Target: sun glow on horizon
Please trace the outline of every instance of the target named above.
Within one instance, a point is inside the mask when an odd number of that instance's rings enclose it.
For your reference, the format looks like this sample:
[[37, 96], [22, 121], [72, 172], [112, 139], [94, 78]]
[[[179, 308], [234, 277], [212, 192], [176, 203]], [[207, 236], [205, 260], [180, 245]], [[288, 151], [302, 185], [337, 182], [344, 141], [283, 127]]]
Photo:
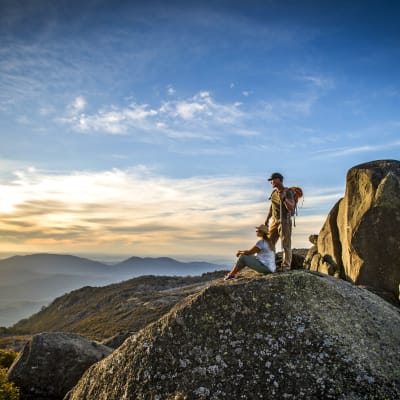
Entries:
[[[267, 207], [263, 194], [252, 179], [232, 177], [206, 177], [183, 179], [168, 179], [132, 168], [126, 171], [116, 170], [95, 173], [51, 174], [33, 170], [18, 174], [18, 183], [11, 186], [0, 185], [0, 204], [8, 204], [0, 213], [0, 228], [3, 233], [0, 251], [45, 251], [94, 252], [98, 249], [119, 253], [166, 255], [172, 254], [209, 253], [221, 256], [254, 240], [253, 227], [264, 220]], [[293, 242], [296, 247], [308, 247], [307, 238], [323, 220], [322, 216], [299, 216], [297, 226], [293, 231]], [[314, 207], [319, 201], [309, 195], [308, 200]]]

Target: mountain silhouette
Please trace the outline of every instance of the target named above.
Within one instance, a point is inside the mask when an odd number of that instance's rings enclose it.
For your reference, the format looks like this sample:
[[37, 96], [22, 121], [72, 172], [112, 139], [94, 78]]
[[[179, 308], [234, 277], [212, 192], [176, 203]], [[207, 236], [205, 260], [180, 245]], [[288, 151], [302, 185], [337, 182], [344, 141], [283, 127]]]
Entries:
[[[166, 313], [179, 301], [207, 287], [213, 280], [223, 277], [226, 271], [216, 271], [198, 276], [188, 276], [184, 277], [174, 276], [142, 276], [119, 283], [100, 287], [93, 287], [87, 286], [73, 291], [57, 298], [47, 307], [27, 318], [20, 321], [8, 330], [17, 334], [33, 334], [43, 332], [65, 332], [79, 334], [88, 338], [99, 340], [109, 339], [114, 336], [124, 337], [129, 333], [137, 331]], [[112, 338], [113, 346], [120, 344], [117, 338]]]
[[111, 265], [72, 255], [48, 254], [34, 254], [22, 256], [14, 256], [0, 261], [0, 326], [9, 326], [39, 310], [42, 306], [47, 306], [54, 298], [84, 286], [102, 286], [123, 281], [142, 275], [176, 275], [180, 276], [195, 275], [225, 268], [220, 265], [200, 262], [186, 263], [165, 257], [157, 258], [148, 258], [132, 257], [115, 265]]

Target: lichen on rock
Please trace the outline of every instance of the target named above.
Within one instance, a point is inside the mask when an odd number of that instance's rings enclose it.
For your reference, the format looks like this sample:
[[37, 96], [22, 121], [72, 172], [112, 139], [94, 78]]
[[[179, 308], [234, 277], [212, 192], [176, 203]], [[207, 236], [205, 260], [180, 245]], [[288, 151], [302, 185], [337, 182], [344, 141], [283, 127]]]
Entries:
[[250, 273], [235, 282], [219, 281], [174, 307], [167, 315], [129, 339], [111, 355], [88, 370], [78, 384], [67, 396], [67, 400], [138, 399], [360, 399], [400, 398], [400, 316], [396, 309], [373, 294], [341, 280], [305, 271], [293, 271], [289, 273], [263, 276]]

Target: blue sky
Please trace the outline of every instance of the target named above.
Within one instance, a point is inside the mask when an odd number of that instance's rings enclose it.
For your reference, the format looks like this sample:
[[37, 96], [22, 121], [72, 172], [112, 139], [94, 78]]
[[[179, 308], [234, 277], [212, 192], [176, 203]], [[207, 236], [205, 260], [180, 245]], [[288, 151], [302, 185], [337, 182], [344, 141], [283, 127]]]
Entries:
[[319, 231], [331, 207], [344, 195], [346, 171], [354, 165], [377, 159], [399, 159], [400, 139], [400, 50], [399, 3], [395, 1], [167, 1], [26, 1], [0, 0], [0, 251], [6, 254], [44, 252], [87, 254], [171, 256], [190, 259], [231, 260], [238, 248], [247, 248], [255, 241], [254, 226], [264, 221], [271, 189], [267, 177], [276, 170], [285, 175], [285, 184], [302, 186], [305, 196], [293, 237], [293, 247], [309, 247], [308, 236]]

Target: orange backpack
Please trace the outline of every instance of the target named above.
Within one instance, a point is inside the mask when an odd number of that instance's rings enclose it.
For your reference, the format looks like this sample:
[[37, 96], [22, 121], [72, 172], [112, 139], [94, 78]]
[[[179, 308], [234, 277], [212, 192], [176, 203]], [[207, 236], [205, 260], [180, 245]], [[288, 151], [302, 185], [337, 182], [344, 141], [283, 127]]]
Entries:
[[[299, 215], [298, 214], [298, 200], [303, 197], [303, 191], [300, 187], [296, 186], [292, 186], [287, 189], [290, 190], [291, 190], [294, 196], [295, 204], [295, 206], [292, 214], [294, 222], [294, 226], [296, 226], [295, 216]], [[304, 197], [303, 200], [304, 202]]]
[[297, 207], [298, 200], [303, 197], [303, 191], [300, 187], [294, 186], [287, 188], [292, 191], [294, 195], [294, 199]]
[[[295, 206], [291, 215], [292, 216], [294, 217], [298, 215], [298, 203], [299, 199], [303, 197], [303, 192], [303, 191], [300, 187], [296, 186], [293, 186], [285, 188], [285, 190], [290, 190], [293, 194], [293, 195], [295, 202]], [[296, 226], [295, 221], [295, 217], [294, 220], [294, 226]], [[272, 194], [271, 195], [269, 198], [269, 200], [271, 200]], [[303, 202], [304, 202], [304, 198], [303, 198]], [[276, 190], [275, 188], [274, 192]]]

